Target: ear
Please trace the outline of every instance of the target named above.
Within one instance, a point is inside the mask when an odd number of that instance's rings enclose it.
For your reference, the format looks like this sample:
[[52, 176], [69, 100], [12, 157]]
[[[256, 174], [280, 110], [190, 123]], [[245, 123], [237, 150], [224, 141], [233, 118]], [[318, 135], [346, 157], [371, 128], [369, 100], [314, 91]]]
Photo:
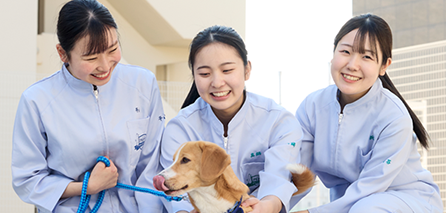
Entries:
[[391, 58], [388, 58], [386, 64], [381, 66], [379, 75], [382, 76], [384, 76], [388, 67], [389, 67], [392, 61]]
[[249, 60], [247, 64], [245, 67], [245, 81], [249, 79], [251, 71], [251, 63]]
[[65, 51], [60, 44], [57, 44], [56, 47], [57, 51], [62, 62], [66, 63], [68, 62], [68, 58], [66, 53]]
[[230, 164], [230, 158], [228, 154], [222, 148], [215, 144], [210, 142], [201, 142], [199, 145], [202, 150], [201, 166], [200, 170], [201, 178], [204, 182], [208, 182], [213, 180], [220, 176], [224, 171]]

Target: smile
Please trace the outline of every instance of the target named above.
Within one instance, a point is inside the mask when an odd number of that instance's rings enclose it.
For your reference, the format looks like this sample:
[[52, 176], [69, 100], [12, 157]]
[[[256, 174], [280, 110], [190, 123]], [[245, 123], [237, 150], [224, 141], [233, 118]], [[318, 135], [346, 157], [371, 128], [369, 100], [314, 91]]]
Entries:
[[229, 91], [225, 91], [227, 92], [219, 92], [211, 93], [213, 96], [218, 97], [222, 97], [227, 95], [231, 92]]
[[345, 74], [342, 74], [343, 77], [349, 80], [356, 81], [360, 80], [362, 78], [358, 77], [357, 77]]
[[103, 74], [91, 74], [92, 76], [100, 79], [106, 78], [109, 74], [110, 72], [109, 71]]

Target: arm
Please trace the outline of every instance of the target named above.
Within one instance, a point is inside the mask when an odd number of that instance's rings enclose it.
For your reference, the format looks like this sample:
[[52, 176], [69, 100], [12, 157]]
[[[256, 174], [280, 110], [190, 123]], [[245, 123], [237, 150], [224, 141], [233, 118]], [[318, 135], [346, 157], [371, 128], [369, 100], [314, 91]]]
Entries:
[[[357, 180], [352, 183], [346, 190], [344, 196], [328, 204], [316, 208], [310, 209], [310, 212], [331, 212], [335, 210], [338, 212], [348, 212], [352, 205], [359, 200], [372, 194], [386, 191], [408, 160], [411, 149], [415, 146], [412, 136], [412, 123], [410, 117], [400, 117], [387, 125], [382, 131], [377, 139], [376, 143], [371, 152], [371, 157], [364, 166]], [[389, 159], [391, 163], [386, 163]]]
[[[290, 180], [291, 175], [289, 171], [285, 168], [287, 164], [300, 162], [300, 155], [299, 150], [301, 145], [302, 133], [301, 128], [299, 123], [292, 114], [284, 110], [283, 110], [276, 120], [269, 138], [269, 149], [265, 153], [265, 162], [264, 171], [259, 172], [260, 180], [260, 185], [258, 195], [262, 204], [268, 204], [273, 209], [279, 207], [280, 212], [288, 212], [290, 208], [289, 201], [292, 195], [297, 190]], [[267, 196], [268, 198], [264, 200]]]
[[[298, 120], [302, 127], [303, 135], [301, 147], [300, 151], [301, 159], [300, 163], [306, 166], [311, 169], [313, 159], [314, 147], [314, 128], [311, 123], [308, 114], [311, 113], [312, 108], [307, 105], [308, 101], [307, 97], [301, 104], [297, 110], [295, 116]], [[296, 195], [291, 198], [290, 203], [291, 208], [293, 207], [311, 191], [311, 188], [309, 190], [301, 194]]]
[[14, 124], [13, 137], [12, 160], [11, 166], [13, 187], [18, 196], [25, 202], [33, 204], [42, 209], [50, 211], [54, 209], [69, 183], [73, 180], [53, 172], [48, 166], [46, 159], [48, 154], [47, 149], [47, 140], [44, 126], [40, 118], [41, 115], [35, 103], [27, 98], [25, 94], [23, 94], [19, 103]]
[[[161, 139], [164, 128], [164, 113], [162, 103], [158, 86], [155, 78], [151, 77], [151, 82], [147, 82], [147, 84], [151, 90], [145, 92], [149, 98], [148, 103], [150, 104], [149, 111], [149, 117], [150, 117], [147, 131], [147, 135], [139, 161], [136, 167], [136, 175], [138, 178], [135, 185], [141, 187], [149, 188], [155, 190], [153, 186], [153, 177], [162, 170], [159, 163], [160, 155], [160, 147]], [[135, 192], [135, 196], [138, 206], [139, 212], [156, 212], [161, 211], [162, 207], [161, 199], [164, 199], [151, 194], [145, 193]]]

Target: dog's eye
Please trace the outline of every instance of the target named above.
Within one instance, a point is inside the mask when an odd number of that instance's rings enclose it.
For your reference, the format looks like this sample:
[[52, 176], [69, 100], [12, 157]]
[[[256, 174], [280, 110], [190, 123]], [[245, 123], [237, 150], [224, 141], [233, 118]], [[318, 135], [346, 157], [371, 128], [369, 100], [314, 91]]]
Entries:
[[185, 157], [183, 157], [181, 161], [181, 164], [185, 164], [189, 162], [191, 160]]

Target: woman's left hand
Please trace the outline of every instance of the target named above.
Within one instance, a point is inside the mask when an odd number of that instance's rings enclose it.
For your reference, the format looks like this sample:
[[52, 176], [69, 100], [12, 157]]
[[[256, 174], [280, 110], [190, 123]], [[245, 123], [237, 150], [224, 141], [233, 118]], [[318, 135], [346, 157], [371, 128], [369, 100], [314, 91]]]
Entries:
[[244, 207], [250, 206], [254, 209], [251, 213], [279, 213], [282, 207], [282, 203], [278, 197], [272, 195], [268, 195], [260, 200], [254, 197], [248, 199], [244, 201], [241, 205]]

